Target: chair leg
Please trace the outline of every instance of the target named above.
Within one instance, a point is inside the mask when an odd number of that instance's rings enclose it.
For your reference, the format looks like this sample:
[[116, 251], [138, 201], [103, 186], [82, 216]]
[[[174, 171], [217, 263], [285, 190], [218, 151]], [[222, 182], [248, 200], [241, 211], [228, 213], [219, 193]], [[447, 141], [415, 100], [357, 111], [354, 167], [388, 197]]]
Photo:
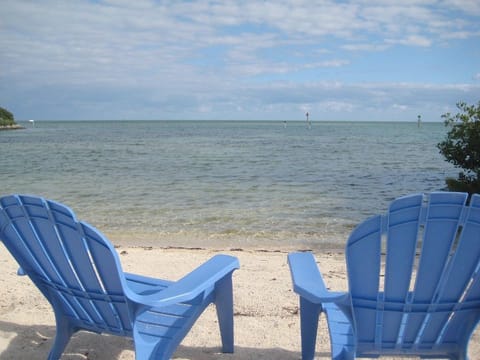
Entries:
[[75, 330], [70, 324], [66, 318], [61, 315], [56, 315], [56, 333], [54, 343], [48, 357], [48, 360], [59, 360], [68, 343]]
[[314, 359], [319, 317], [322, 308], [320, 304], [315, 304], [300, 296], [300, 311], [301, 331], [302, 353], [302, 360], [309, 360]]
[[215, 302], [219, 324], [222, 343], [222, 352], [227, 353], [234, 353], [234, 336], [233, 313], [233, 297], [232, 278], [232, 274], [229, 274], [215, 284]]
[[142, 334], [138, 327], [138, 324], [134, 324], [133, 335], [134, 341], [135, 355], [135, 359], [140, 360], [165, 360], [170, 359], [176, 348], [168, 338], [164, 337], [160, 337], [144, 334]]
[[134, 342], [135, 348], [135, 359], [142, 360], [159, 359], [168, 359], [162, 351], [158, 349], [158, 341], [150, 343], [151, 342], [139, 341], [137, 337]]

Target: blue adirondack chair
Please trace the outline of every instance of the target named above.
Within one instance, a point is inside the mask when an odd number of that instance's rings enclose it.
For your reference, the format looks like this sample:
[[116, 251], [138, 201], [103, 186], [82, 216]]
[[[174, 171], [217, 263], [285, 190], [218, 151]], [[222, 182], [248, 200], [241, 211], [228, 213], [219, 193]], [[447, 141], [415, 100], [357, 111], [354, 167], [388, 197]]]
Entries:
[[77, 221], [73, 212], [64, 205], [33, 196], [12, 195], [0, 198], [0, 239], [18, 262], [21, 273], [28, 275], [53, 307], [56, 321], [56, 337], [48, 359], [59, 359], [71, 336], [80, 330], [130, 337], [134, 339], [136, 359], [169, 359], [205, 308], [213, 302], [216, 306], [223, 348], [223, 352], [233, 352], [233, 313], [232, 272], [239, 267], [237, 258], [225, 255], [216, 255], [180, 280], [173, 282], [122, 272], [118, 255], [109, 241], [98, 231], [84, 222]]
[[302, 359], [314, 358], [319, 313], [325, 312], [329, 329], [333, 359], [353, 359], [357, 357], [371, 357], [401, 355], [434, 358], [466, 359], [468, 343], [480, 317], [480, 195], [473, 195], [469, 206], [465, 205], [468, 195], [461, 193], [438, 192], [427, 195], [418, 194], [399, 198], [391, 203], [388, 213], [370, 218], [356, 227], [351, 234], [346, 245], [346, 258], [349, 292], [335, 292], [327, 290], [312, 253], [292, 253], [288, 255], [294, 290], [300, 297]]

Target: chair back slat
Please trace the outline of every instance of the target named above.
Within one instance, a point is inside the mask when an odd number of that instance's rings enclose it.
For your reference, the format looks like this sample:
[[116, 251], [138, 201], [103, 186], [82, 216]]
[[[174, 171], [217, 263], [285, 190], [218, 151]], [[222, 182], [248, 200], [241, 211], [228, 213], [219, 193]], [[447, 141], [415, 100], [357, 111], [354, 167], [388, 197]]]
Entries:
[[[92, 265], [89, 256], [88, 249], [86, 248], [82, 234], [76, 228], [61, 224], [57, 224], [58, 233], [60, 234], [60, 241], [65, 251], [59, 256], [62, 260], [65, 259], [69, 267], [67, 271], [71, 271], [75, 273], [75, 284], [70, 284], [68, 286], [94, 293], [101, 293], [102, 289]], [[65, 267], [59, 267], [61, 271], [65, 271]], [[55, 262], [59, 260], [54, 257]]]
[[399, 199], [393, 202], [390, 207], [387, 219], [387, 237], [385, 275], [385, 301], [405, 301], [408, 293], [411, 280], [413, 262], [417, 246], [417, 235], [419, 228], [419, 222], [423, 199], [422, 195], [416, 195]]
[[467, 199], [466, 194], [452, 194], [447, 198], [442, 194], [431, 194], [425, 222], [425, 229], [415, 287], [414, 301], [419, 303], [432, 301], [449, 261], [457, 235], [459, 229], [462, 213]]
[[[418, 304], [432, 304], [446, 270], [457, 235], [467, 196], [459, 193], [450, 193], [447, 197], [442, 193], [432, 193], [425, 208], [425, 219], [423, 223], [423, 234], [420, 245], [421, 249], [419, 261], [411, 303]], [[435, 342], [426, 338], [428, 329], [441, 328], [442, 319], [444, 315], [436, 315], [434, 320], [427, 307], [424, 312], [405, 316], [405, 327], [402, 336], [402, 342], [411, 346], [416, 343], [425, 342], [431, 344]]]
[[[17, 253], [19, 258], [24, 260], [20, 264], [25, 271], [33, 271], [44, 278], [59, 284], [65, 284], [64, 279], [57, 269], [55, 265], [45, 252], [45, 249], [42, 244], [44, 237], [51, 237], [50, 235], [55, 233], [52, 229], [47, 226], [43, 226], [42, 220], [32, 222], [24, 218], [15, 218], [10, 225], [4, 231], [7, 237], [13, 239], [32, 239], [33, 241], [23, 242], [25, 241], [13, 241], [8, 244], [4, 242], [7, 247]], [[73, 276], [69, 273], [64, 275], [72, 280]]]
[[422, 195], [415, 195], [407, 197], [401, 198], [393, 202], [390, 207], [387, 215], [386, 256], [385, 262], [384, 289], [383, 299], [378, 299], [385, 302], [380, 308], [377, 315], [377, 323], [382, 324], [382, 328], [378, 330], [376, 342], [386, 344], [390, 347], [394, 348], [401, 333], [403, 313], [396, 311], [390, 311], [388, 303], [400, 303], [405, 302], [408, 296], [411, 281], [414, 259], [417, 246], [417, 236], [419, 229], [423, 199]]
[[[382, 227], [382, 220], [381, 216], [376, 216], [367, 220], [357, 227], [352, 233], [347, 244], [346, 253], [349, 282], [351, 294], [353, 300], [357, 298], [369, 301], [376, 301], [379, 287], [380, 260]], [[376, 328], [376, 308], [371, 309], [366, 308], [362, 312], [354, 312], [354, 318], [358, 331], [358, 336], [364, 341], [373, 341]], [[364, 259], [370, 259], [365, 262]]]
[[[480, 295], [480, 277], [478, 271], [465, 297], [463, 303], [458, 309], [471, 309], [464, 311], [458, 311], [453, 314], [446, 325], [444, 327], [440, 336], [441, 341], [447, 343], [459, 343], [460, 339], [468, 339], [470, 334], [472, 333], [480, 318], [480, 307], [479, 303]], [[476, 300], [476, 310], [474, 304]]]
[[456, 304], [452, 311], [439, 316], [437, 320], [438, 326], [431, 325], [426, 327], [423, 337], [427, 342], [439, 341], [448, 342], [459, 338], [467, 331], [473, 331], [471, 320], [478, 321], [480, 314], [479, 304], [480, 300], [480, 282], [479, 278], [480, 256], [480, 195], [473, 195], [470, 206], [467, 210], [466, 217], [461, 229], [455, 251], [452, 255], [434, 299], [434, 304], [441, 306], [445, 304]]
[[471, 204], [462, 228], [456, 252], [452, 257], [451, 265], [446, 273], [444, 286], [442, 287], [439, 301], [453, 302], [459, 300], [476, 270], [477, 270], [480, 252], [480, 195], [475, 195], [472, 199]]
[[101, 287], [110, 294], [123, 294], [122, 284], [117, 273], [110, 270], [117, 267], [114, 256], [111, 256], [112, 251], [95, 229], [86, 224], [82, 224], [86, 244], [89, 250], [91, 258], [95, 267], [95, 271], [101, 283]]

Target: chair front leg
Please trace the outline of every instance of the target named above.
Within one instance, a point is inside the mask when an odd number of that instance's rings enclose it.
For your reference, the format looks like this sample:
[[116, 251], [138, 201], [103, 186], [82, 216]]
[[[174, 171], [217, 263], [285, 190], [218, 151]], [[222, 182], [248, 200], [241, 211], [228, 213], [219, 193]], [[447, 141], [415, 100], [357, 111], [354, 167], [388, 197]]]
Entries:
[[48, 360], [56, 360], [60, 359], [62, 354], [75, 330], [71, 325], [67, 319], [67, 318], [62, 315], [55, 312], [56, 324], [56, 333], [53, 345], [48, 356]]
[[232, 273], [230, 273], [216, 283], [215, 288], [215, 302], [222, 343], [222, 352], [227, 353], [234, 353], [234, 335], [233, 312], [233, 296]]
[[322, 308], [321, 304], [315, 304], [300, 296], [300, 313], [301, 331], [302, 353], [302, 360], [310, 360], [314, 359], [317, 334], [318, 326], [319, 316], [321, 312]]

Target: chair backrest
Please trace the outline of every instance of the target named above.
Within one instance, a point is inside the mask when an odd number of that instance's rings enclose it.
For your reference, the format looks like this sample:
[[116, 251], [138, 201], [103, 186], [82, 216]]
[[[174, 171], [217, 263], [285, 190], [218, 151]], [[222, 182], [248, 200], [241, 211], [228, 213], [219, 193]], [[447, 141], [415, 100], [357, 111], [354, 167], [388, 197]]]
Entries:
[[27, 274], [51, 303], [57, 316], [67, 316], [73, 325], [98, 332], [105, 332], [120, 335], [130, 335], [132, 330], [127, 305], [122, 286], [120, 262], [113, 246], [95, 229], [87, 224], [77, 221], [73, 212], [67, 207], [58, 203], [31, 196], [12, 195], [0, 198], [0, 238], [19, 264], [23, 272]]
[[368, 219], [353, 231], [348, 241], [346, 251], [348, 275], [354, 321], [359, 353], [413, 353], [417, 354], [449, 351], [449, 347], [465, 346], [480, 317], [480, 281], [479, 277], [480, 247], [480, 194], [471, 197], [470, 206], [466, 206], [467, 194], [439, 192], [426, 196], [421, 194], [404, 197], [393, 201], [387, 214]]

